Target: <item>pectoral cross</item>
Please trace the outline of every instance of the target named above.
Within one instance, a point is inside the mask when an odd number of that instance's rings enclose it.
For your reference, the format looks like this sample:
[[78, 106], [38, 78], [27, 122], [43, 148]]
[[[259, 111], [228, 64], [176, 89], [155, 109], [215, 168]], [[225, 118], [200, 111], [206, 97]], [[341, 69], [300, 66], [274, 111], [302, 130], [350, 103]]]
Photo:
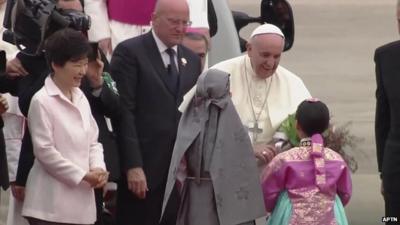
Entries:
[[251, 131], [252, 135], [252, 142], [255, 143], [257, 139], [258, 134], [260, 134], [264, 131], [260, 128], [259, 128], [257, 120], [253, 125], [253, 127], [249, 127], [248, 129], [250, 133]]

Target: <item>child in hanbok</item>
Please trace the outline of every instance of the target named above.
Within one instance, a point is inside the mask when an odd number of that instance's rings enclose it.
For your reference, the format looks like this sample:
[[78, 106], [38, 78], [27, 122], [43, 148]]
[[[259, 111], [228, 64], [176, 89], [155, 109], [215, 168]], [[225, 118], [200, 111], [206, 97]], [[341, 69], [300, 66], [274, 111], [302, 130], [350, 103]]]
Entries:
[[352, 187], [350, 173], [346, 163], [340, 155], [331, 149], [324, 147], [321, 134], [328, 128], [329, 122], [329, 111], [326, 105], [317, 99], [310, 99], [302, 102], [298, 107], [296, 114], [296, 125], [297, 133], [301, 140], [299, 146], [278, 154], [267, 166], [263, 171], [262, 176], [262, 186], [265, 204], [267, 211], [272, 213], [267, 221], [267, 225], [348, 225], [343, 205], [346, 205], [350, 201]]

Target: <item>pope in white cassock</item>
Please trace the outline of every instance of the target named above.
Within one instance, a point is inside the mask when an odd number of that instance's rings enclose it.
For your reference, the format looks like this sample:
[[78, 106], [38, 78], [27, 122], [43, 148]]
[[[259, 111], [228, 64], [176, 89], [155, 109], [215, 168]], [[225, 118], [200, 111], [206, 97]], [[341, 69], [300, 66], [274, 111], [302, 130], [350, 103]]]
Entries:
[[[247, 129], [251, 139], [253, 146], [254, 153], [261, 163], [267, 163], [275, 155], [274, 146], [270, 144], [274, 134], [284, 120], [291, 114], [295, 112], [297, 107], [302, 101], [311, 97], [309, 92], [300, 78], [280, 65], [279, 64], [285, 40], [283, 33], [279, 28], [271, 24], [263, 24], [256, 28], [251, 35], [247, 47], [247, 54], [221, 62], [211, 68], [221, 70], [230, 74], [230, 89], [232, 100], [243, 124]], [[183, 104], [181, 105], [181, 109], [185, 109], [185, 102], [191, 98], [192, 93], [188, 93]]]
[[231, 74], [230, 81], [230, 89], [233, 102], [244, 126], [247, 128], [253, 144], [256, 155], [264, 161], [269, 161], [268, 153], [272, 146], [268, 145], [272, 140], [274, 134], [281, 124], [288, 116], [296, 111], [297, 107], [302, 101], [311, 97], [309, 92], [300, 78], [291, 72], [279, 65], [285, 39], [283, 34], [279, 28], [271, 24], [263, 24], [256, 28], [251, 35], [247, 47], [247, 54], [217, 64], [212, 68], [221, 70]]

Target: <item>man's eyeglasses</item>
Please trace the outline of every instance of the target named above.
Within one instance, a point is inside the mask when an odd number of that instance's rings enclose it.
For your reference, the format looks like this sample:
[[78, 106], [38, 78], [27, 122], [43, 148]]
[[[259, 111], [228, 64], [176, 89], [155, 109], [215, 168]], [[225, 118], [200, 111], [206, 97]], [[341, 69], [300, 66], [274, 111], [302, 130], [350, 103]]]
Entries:
[[192, 21], [181, 20], [177, 19], [167, 18], [167, 20], [171, 25], [176, 26], [183, 25], [181, 26], [187, 27], [192, 25]]

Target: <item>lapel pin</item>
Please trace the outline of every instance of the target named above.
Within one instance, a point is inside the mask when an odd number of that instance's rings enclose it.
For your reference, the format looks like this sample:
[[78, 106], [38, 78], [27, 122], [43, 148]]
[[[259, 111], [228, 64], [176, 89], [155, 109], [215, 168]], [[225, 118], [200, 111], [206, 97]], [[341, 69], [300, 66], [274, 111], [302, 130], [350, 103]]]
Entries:
[[185, 58], [181, 58], [181, 62], [184, 67], [187, 63], [187, 60]]

